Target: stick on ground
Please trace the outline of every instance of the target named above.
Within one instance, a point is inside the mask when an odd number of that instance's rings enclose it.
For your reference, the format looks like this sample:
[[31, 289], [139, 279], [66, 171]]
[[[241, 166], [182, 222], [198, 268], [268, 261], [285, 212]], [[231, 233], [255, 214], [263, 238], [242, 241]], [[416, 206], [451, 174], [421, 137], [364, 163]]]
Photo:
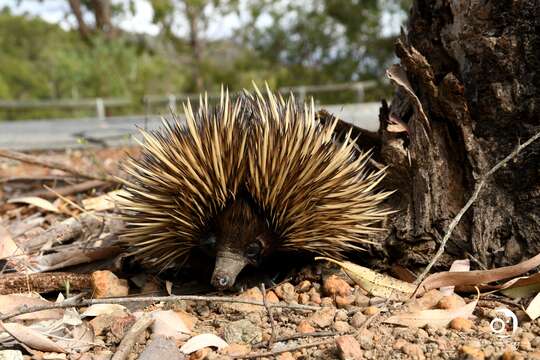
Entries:
[[[0, 321], [2, 321], [19, 315], [36, 312], [44, 310], [61, 308], [76, 307], [84, 307], [99, 304], [123, 304], [141, 302], [175, 302], [183, 300], [215, 302], [223, 302], [249, 304], [251, 305], [264, 306], [262, 302], [251, 300], [246, 300], [233, 297], [209, 296], [183, 295], [174, 295], [170, 296], [142, 297], [100, 298], [102, 299], [68, 300], [58, 303], [53, 303], [45, 305], [41, 305], [24, 308], [14, 312], [6, 314], [0, 314]], [[269, 304], [269, 307], [276, 308], [284, 308], [302, 311], [315, 311], [321, 308], [318, 306], [314, 306], [295, 304]]]
[[267, 300], [266, 291], [264, 283], [261, 283], [261, 289], [263, 297], [263, 303], [267, 311], [271, 328], [271, 336], [268, 342], [268, 346], [272, 345], [276, 337], [276, 330], [274, 321], [271, 309], [268, 304]]
[[141, 334], [153, 323], [154, 319], [148, 314], [144, 314], [142, 317], [137, 320], [123, 338], [111, 360], [125, 360], [132, 353], [132, 349]]
[[108, 175], [104, 175], [102, 176], [89, 174], [57, 162], [41, 159], [37, 158], [37, 157], [22, 153], [5, 149], [0, 149], [0, 157], [16, 160], [27, 163], [41, 166], [53, 169], [61, 170], [67, 173], [75, 175], [79, 177], [110, 182], [118, 183], [119, 181], [113, 177]]

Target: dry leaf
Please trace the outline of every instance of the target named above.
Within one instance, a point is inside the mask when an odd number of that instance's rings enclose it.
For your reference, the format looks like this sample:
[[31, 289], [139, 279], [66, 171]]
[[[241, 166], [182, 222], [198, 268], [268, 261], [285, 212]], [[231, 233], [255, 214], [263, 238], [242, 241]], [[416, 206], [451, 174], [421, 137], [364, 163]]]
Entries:
[[110, 314], [117, 312], [123, 311], [127, 313], [127, 308], [122, 305], [118, 304], [94, 304], [87, 308], [80, 317], [94, 317], [99, 315]]
[[71, 353], [76, 352], [80, 353], [88, 351], [94, 346], [95, 338], [93, 331], [91, 327], [87, 322], [78, 326], [75, 326], [71, 332], [72, 338], [63, 338], [56, 342]]
[[172, 289], [173, 283], [170, 281], [166, 280], [165, 283], [165, 287], [168, 295], [172, 295]]
[[14, 241], [10, 233], [7, 228], [0, 224], [0, 259], [4, 259], [22, 253], [19, 249], [17, 244]]
[[540, 254], [538, 254], [532, 258], [515, 265], [492, 269], [490, 270], [479, 270], [464, 272], [441, 272], [430, 275], [420, 284], [420, 289], [423, 291], [448, 286], [478, 285], [510, 278], [513, 277], [518, 276], [540, 265]]
[[529, 296], [538, 293], [540, 290], [540, 272], [529, 276], [515, 278], [500, 285], [495, 288], [494, 291], [499, 291], [510, 298], [517, 299]]
[[430, 326], [437, 327], [446, 327], [454, 319], [458, 317], [468, 318], [468, 317], [472, 316], [474, 310], [477, 304], [479, 298], [479, 294], [477, 299], [461, 307], [454, 309], [435, 309], [421, 310], [398, 314], [390, 317], [383, 322], [388, 323], [410, 327], [423, 327], [429, 324]]
[[530, 318], [531, 320], [535, 320], [536, 318], [540, 317], [540, 291], [533, 299], [527, 307], [525, 311]]
[[82, 200], [82, 203], [85, 210], [103, 211], [105, 210], [114, 209], [118, 200], [120, 200], [122, 195], [126, 195], [128, 193], [124, 190], [115, 190], [99, 196], [85, 199]]
[[[23, 307], [27, 307], [43, 305], [49, 305], [52, 303], [38, 296], [26, 295], [12, 294], [10, 295], [0, 295], [0, 308], [2, 313], [10, 313], [19, 310]], [[14, 320], [53, 320], [62, 318], [63, 314], [62, 309], [49, 309], [36, 312], [19, 315], [11, 319]]]
[[66, 352], [63, 348], [53, 341], [44, 335], [30, 328], [20, 324], [16, 323], [0, 323], [2, 325], [5, 331], [20, 342], [24, 344], [33, 349], [50, 352], [57, 352], [62, 353]]
[[229, 346], [224, 340], [217, 336], [213, 334], [209, 333], [204, 333], [206, 334], [201, 334], [193, 337], [186, 342], [179, 350], [185, 354], [190, 354], [203, 348], [208, 347], [215, 347], [219, 349]]
[[8, 200], [8, 203], [23, 203], [35, 206], [45, 210], [53, 212], [60, 213], [59, 209], [50, 202], [47, 200], [38, 197], [34, 197], [30, 196], [31, 197], [25, 197], [13, 198]]
[[152, 334], [155, 336], [162, 335], [166, 337], [171, 337], [177, 340], [183, 340], [187, 339], [189, 334], [191, 334], [191, 330], [185, 322], [184, 322], [182, 317], [174, 311], [170, 310], [165, 311], [155, 311], [151, 313], [151, 316], [154, 320], [152, 327]]
[[315, 257], [315, 260], [325, 260], [336, 264], [341, 267], [346, 274], [356, 283], [371, 294], [375, 296], [382, 297], [386, 299], [403, 300], [408, 299], [414, 292], [416, 288], [413, 284], [399, 280], [389, 276], [378, 273], [372, 270], [347, 261], [339, 261], [325, 257]]
[[[465, 259], [461, 260], [457, 260], [453, 262], [451, 266], [449, 271], [452, 272], [468, 272], [470, 269], [470, 263], [469, 259]], [[445, 296], [449, 296], [453, 294], [454, 292], [454, 286], [448, 286], [446, 287], [441, 287], [440, 289], [441, 293]]]

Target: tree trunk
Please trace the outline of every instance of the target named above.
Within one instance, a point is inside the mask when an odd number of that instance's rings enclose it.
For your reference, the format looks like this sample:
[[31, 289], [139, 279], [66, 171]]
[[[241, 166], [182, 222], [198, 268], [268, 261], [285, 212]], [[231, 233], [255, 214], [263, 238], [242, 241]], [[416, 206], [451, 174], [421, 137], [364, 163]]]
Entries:
[[81, 7], [81, 3], [80, 0], [68, 0], [71, 9], [77, 21], [79, 34], [84, 41], [89, 41], [90, 38], [91, 32], [86, 23], [84, 20]]
[[200, 25], [202, 22], [203, 13], [204, 9], [204, 5], [190, 1], [185, 1], [185, 12], [189, 25], [189, 44], [191, 49], [193, 66], [195, 90], [200, 93], [204, 88], [204, 82], [202, 74], [203, 46], [200, 36]]
[[114, 28], [111, 21], [111, 4], [110, 0], [91, 0], [92, 7], [94, 14], [96, 26], [96, 29], [104, 34], [109, 38], [114, 35]]
[[[390, 255], [404, 265], [409, 266], [429, 263], [450, 223], [470, 197], [481, 176], [523, 142], [540, 131], [540, 1], [417, 0], [412, 7], [407, 34], [402, 34], [396, 45], [396, 52], [401, 62], [401, 67], [420, 103], [421, 109], [413, 96], [402, 88], [397, 91], [390, 108], [383, 106], [381, 110], [380, 150], [378, 160], [390, 166], [386, 185], [399, 189], [392, 205], [401, 210], [389, 222], [390, 230], [386, 239]], [[536, 141], [520, 153], [514, 160], [491, 176], [478, 197], [454, 231], [439, 264], [447, 267], [452, 259], [470, 257], [482, 266], [488, 267], [512, 264], [540, 252], [540, 141]], [[407, 132], [392, 132], [387, 128], [389, 116], [406, 123]]]

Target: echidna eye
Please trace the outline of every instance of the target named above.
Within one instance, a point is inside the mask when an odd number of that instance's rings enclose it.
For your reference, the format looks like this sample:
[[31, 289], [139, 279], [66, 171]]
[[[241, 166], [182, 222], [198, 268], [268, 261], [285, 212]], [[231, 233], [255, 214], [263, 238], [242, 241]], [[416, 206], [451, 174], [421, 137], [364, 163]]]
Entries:
[[252, 243], [251, 243], [247, 246], [245, 254], [247, 258], [255, 258], [260, 254], [261, 250], [262, 249], [260, 244], [258, 242], [254, 242]]
[[200, 242], [200, 246], [207, 249], [214, 249], [216, 245], [216, 237], [214, 234], [210, 234], [206, 236], [201, 238]]

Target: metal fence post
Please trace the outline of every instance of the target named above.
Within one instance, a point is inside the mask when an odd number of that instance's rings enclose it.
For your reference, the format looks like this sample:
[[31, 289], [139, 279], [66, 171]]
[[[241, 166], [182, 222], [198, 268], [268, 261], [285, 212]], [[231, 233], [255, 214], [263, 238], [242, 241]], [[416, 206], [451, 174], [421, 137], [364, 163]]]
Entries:
[[362, 84], [356, 84], [356, 88], [357, 96], [358, 103], [363, 103], [364, 101], [365, 92], [364, 89], [364, 85]]
[[98, 119], [103, 121], [104, 120], [105, 120], [106, 115], [105, 108], [105, 104], [102, 98], [96, 98], [96, 114]]

